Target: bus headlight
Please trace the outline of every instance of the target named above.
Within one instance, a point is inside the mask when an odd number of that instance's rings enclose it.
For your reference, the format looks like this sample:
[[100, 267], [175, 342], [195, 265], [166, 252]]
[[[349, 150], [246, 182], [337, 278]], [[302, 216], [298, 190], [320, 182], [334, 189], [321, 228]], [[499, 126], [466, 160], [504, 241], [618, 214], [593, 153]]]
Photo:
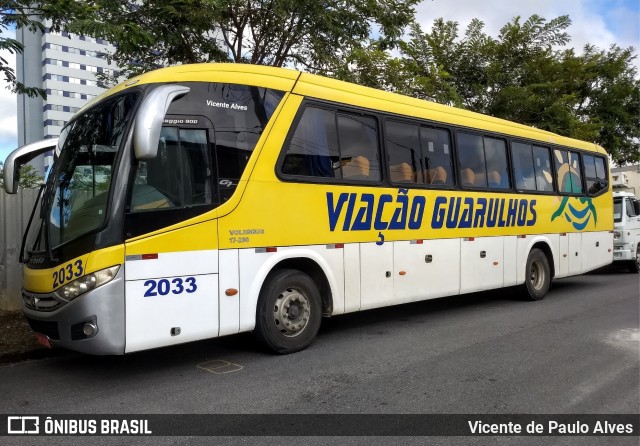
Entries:
[[621, 235], [621, 232], [619, 231], [614, 231], [613, 236], [614, 240], [616, 240], [620, 239]]
[[84, 276], [67, 284], [55, 291], [56, 296], [68, 301], [72, 300], [88, 291], [110, 282], [116, 275], [119, 269], [119, 265], [115, 266], [91, 273]]

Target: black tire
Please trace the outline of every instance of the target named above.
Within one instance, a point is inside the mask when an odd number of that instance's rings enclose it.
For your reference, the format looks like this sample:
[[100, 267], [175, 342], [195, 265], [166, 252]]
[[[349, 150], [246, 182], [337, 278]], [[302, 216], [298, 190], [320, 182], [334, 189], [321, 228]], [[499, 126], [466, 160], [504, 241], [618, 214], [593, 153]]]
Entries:
[[527, 300], [532, 300], [536, 301], [544, 299], [550, 287], [551, 279], [551, 274], [548, 260], [544, 252], [539, 249], [535, 248], [531, 250], [527, 259], [525, 273], [525, 282], [522, 288], [523, 293]]
[[309, 346], [315, 337], [319, 329], [321, 321], [321, 297], [317, 287], [313, 280], [306, 274], [294, 269], [283, 269], [272, 274], [267, 280], [263, 286], [259, 296], [256, 317], [256, 328], [254, 333], [260, 342], [273, 352], [281, 354], [293, 353], [304, 349]]
[[635, 260], [633, 260], [628, 264], [628, 268], [629, 272], [634, 273], [639, 273], [640, 271], [640, 245], [638, 245], [635, 250]]

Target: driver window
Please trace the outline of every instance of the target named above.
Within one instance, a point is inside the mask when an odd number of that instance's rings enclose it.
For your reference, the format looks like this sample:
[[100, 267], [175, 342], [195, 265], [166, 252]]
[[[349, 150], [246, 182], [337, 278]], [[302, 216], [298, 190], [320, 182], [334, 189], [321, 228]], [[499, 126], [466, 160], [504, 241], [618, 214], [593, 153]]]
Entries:
[[157, 155], [154, 159], [138, 161], [131, 199], [131, 212], [138, 212], [156, 210], [182, 208], [212, 203], [212, 193], [209, 178], [211, 174], [211, 169], [209, 163], [207, 138], [206, 130], [196, 129], [180, 129], [176, 127], [163, 127], [160, 138]]

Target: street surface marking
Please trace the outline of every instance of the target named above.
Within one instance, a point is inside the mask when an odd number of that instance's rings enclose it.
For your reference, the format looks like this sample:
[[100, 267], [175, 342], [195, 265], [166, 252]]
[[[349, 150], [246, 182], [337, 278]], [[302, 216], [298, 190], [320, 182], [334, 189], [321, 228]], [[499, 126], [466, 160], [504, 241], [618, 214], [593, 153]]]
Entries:
[[206, 362], [197, 365], [197, 367], [206, 371], [217, 374], [224, 374], [229, 373], [236, 372], [243, 369], [243, 366], [223, 360], [215, 360]]

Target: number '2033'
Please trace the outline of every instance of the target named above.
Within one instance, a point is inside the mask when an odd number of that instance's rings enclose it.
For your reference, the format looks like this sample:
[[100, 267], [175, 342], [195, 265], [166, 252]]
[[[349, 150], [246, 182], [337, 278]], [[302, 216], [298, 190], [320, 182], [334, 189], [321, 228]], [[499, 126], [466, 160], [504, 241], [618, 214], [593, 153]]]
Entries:
[[170, 293], [178, 295], [184, 292], [189, 293], [194, 293], [197, 289], [196, 279], [193, 277], [188, 277], [184, 279], [180, 278], [175, 278], [171, 280], [167, 279], [152, 280], [152, 279], [144, 281], [145, 290], [144, 297], [151, 297], [160, 295], [164, 296]]

